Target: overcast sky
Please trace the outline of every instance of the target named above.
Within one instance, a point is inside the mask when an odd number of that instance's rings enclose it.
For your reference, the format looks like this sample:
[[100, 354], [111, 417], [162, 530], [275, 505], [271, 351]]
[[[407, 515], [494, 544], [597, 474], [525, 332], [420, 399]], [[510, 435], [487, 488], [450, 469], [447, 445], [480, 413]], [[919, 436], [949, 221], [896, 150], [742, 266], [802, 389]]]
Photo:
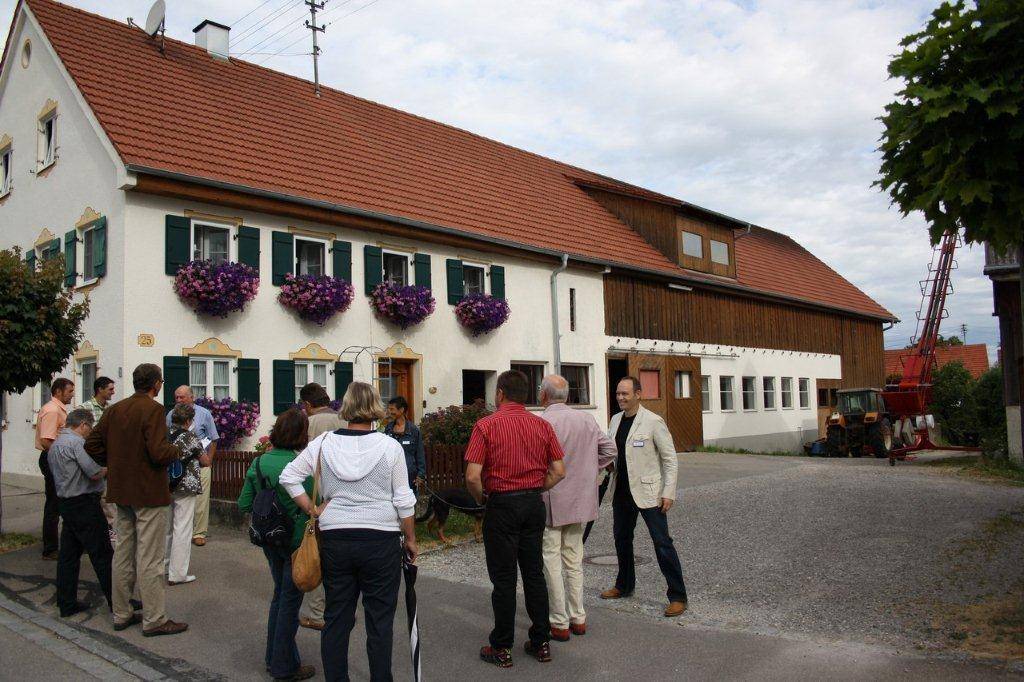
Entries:
[[[790, 235], [904, 321], [886, 334], [886, 347], [902, 347], [911, 337], [931, 249], [921, 216], [901, 217], [877, 188], [879, 116], [899, 85], [887, 80], [886, 67], [902, 36], [919, 29], [938, 0], [798, 1], [505, 0], [329, 0], [322, 15], [329, 28], [321, 37], [321, 83], [658, 191]], [[193, 27], [206, 17], [233, 26], [234, 54], [301, 77], [312, 78], [310, 51], [309, 32], [300, 27], [309, 14], [300, 0], [167, 0], [167, 34], [191, 42]], [[989, 280], [982, 275], [983, 251], [979, 247], [961, 249], [944, 334], [967, 324], [967, 342], [986, 342], [994, 361], [998, 335]], [[143, 23], [150, 0], [70, 0], [71, 4], [123, 20], [129, 15]], [[0, 0], [0, 34], [4, 39], [16, 1]]]

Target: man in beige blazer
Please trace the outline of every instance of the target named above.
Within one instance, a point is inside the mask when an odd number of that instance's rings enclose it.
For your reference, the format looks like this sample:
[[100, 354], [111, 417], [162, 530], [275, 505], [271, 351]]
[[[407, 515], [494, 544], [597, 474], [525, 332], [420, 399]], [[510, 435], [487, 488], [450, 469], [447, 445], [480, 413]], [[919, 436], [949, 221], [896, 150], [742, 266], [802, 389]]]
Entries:
[[633, 537], [638, 515], [642, 517], [651, 536], [660, 569], [666, 579], [669, 604], [663, 613], [667, 617], [680, 616], [687, 609], [687, 597], [680, 562], [668, 530], [667, 513], [674, 503], [678, 465], [672, 437], [663, 418], [641, 406], [641, 385], [638, 379], [630, 376], [621, 380], [616, 389], [616, 399], [622, 411], [612, 416], [607, 435], [616, 442], [617, 457], [609, 487], [613, 503], [613, 531], [618, 562], [618, 571], [615, 586], [600, 594], [603, 599], [616, 599], [631, 596], [636, 582], [633, 548]]

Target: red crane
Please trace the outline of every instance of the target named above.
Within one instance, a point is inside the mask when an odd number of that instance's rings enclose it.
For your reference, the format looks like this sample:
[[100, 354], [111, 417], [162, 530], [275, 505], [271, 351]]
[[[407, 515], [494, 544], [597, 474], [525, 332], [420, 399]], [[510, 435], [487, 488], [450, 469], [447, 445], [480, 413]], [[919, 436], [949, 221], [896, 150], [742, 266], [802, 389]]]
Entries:
[[912, 445], [892, 448], [889, 454], [890, 464], [894, 464], [896, 459], [904, 460], [909, 453], [922, 450], [978, 450], [969, 448], [936, 445], [929, 438], [927, 409], [931, 401], [932, 387], [932, 374], [936, 364], [935, 353], [941, 321], [949, 316], [945, 306], [947, 296], [952, 293], [951, 274], [956, 267], [954, 253], [960, 242], [958, 232], [946, 232], [934, 251], [927, 278], [921, 281], [922, 303], [917, 315], [918, 323], [917, 330], [912, 340], [913, 348], [900, 358], [904, 373], [898, 383], [888, 384], [882, 394], [889, 412], [895, 423], [894, 434], [901, 439], [909, 420], [915, 441]]

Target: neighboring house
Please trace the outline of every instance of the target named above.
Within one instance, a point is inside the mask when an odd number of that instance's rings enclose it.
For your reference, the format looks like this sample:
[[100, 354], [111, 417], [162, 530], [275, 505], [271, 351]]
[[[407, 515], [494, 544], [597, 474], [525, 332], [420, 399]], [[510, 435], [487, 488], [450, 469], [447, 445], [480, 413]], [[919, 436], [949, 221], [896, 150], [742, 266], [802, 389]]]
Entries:
[[[962, 345], [937, 346], [935, 350], [936, 369], [952, 362], [960, 362], [974, 379], [978, 379], [989, 367], [987, 348], [986, 344], [966, 344]], [[912, 352], [907, 349], [884, 350], [885, 370], [886, 378], [897, 376], [902, 377], [903, 369], [903, 357]]]
[[[214, 53], [203, 46], [227, 45], [227, 28], [206, 21], [196, 29], [197, 45], [152, 39], [135, 27], [46, 0], [23, 0], [17, 5], [0, 72], [0, 150], [3, 154], [0, 246], [25, 248], [29, 265], [64, 253], [69, 258], [67, 285], [92, 300], [83, 343], [66, 370], [85, 398], [91, 378], [102, 373], [117, 379], [121, 397], [130, 392], [131, 368], [142, 362], [163, 363], [166, 404], [176, 383], [190, 383], [198, 394], [260, 402], [263, 434], [306, 380], [319, 380], [337, 397], [352, 378], [375, 381], [384, 395], [405, 394], [417, 419], [424, 412], [493, 395], [497, 373], [513, 366], [528, 373], [535, 387], [558, 364], [571, 383], [571, 401], [604, 423], [612, 410], [614, 383], [629, 372], [640, 375], [649, 407], [666, 416], [680, 449], [704, 443], [763, 449], [795, 448], [817, 435], [819, 411], [828, 409], [830, 390], [883, 383], [882, 328], [893, 315], [783, 234], [328, 88], [318, 98], [306, 81]], [[261, 274], [259, 294], [246, 308], [223, 319], [197, 316], [172, 291], [173, 274], [191, 258], [229, 259], [249, 263]], [[356, 291], [351, 308], [320, 326], [302, 321], [276, 301], [282, 277], [296, 271], [321, 271], [352, 280]], [[381, 279], [429, 285], [438, 305], [427, 321], [404, 331], [373, 316], [366, 293]], [[42, 385], [8, 401], [12, 425], [5, 438], [4, 470], [35, 477], [31, 423], [45, 391]], [[460, 326], [452, 310], [465, 294], [477, 290], [508, 300], [510, 321], [489, 335], [473, 337]]]
[[1020, 282], [1021, 274], [1021, 265], [1018, 252], [999, 254], [990, 245], [986, 244], [985, 251], [986, 258], [984, 272], [993, 282], [994, 314], [999, 320], [1000, 342], [1000, 363], [1003, 368], [1004, 387], [1003, 391], [1007, 420], [1008, 447], [1010, 458], [1019, 463], [1024, 463], [1021, 435], [1021, 387], [1024, 382], [1024, 350], [1022, 346], [1022, 324]]

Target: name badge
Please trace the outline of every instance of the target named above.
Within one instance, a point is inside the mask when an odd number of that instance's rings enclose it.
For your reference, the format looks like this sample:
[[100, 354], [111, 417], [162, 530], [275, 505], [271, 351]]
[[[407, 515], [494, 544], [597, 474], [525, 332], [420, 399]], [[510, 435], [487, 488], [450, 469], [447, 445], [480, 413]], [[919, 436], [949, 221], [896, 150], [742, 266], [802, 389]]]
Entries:
[[639, 447], [641, 448], [645, 446], [645, 440], [635, 440], [631, 443], [633, 447]]
[[400, 442], [403, 445], [411, 445], [411, 441], [409, 440], [405, 440]]

